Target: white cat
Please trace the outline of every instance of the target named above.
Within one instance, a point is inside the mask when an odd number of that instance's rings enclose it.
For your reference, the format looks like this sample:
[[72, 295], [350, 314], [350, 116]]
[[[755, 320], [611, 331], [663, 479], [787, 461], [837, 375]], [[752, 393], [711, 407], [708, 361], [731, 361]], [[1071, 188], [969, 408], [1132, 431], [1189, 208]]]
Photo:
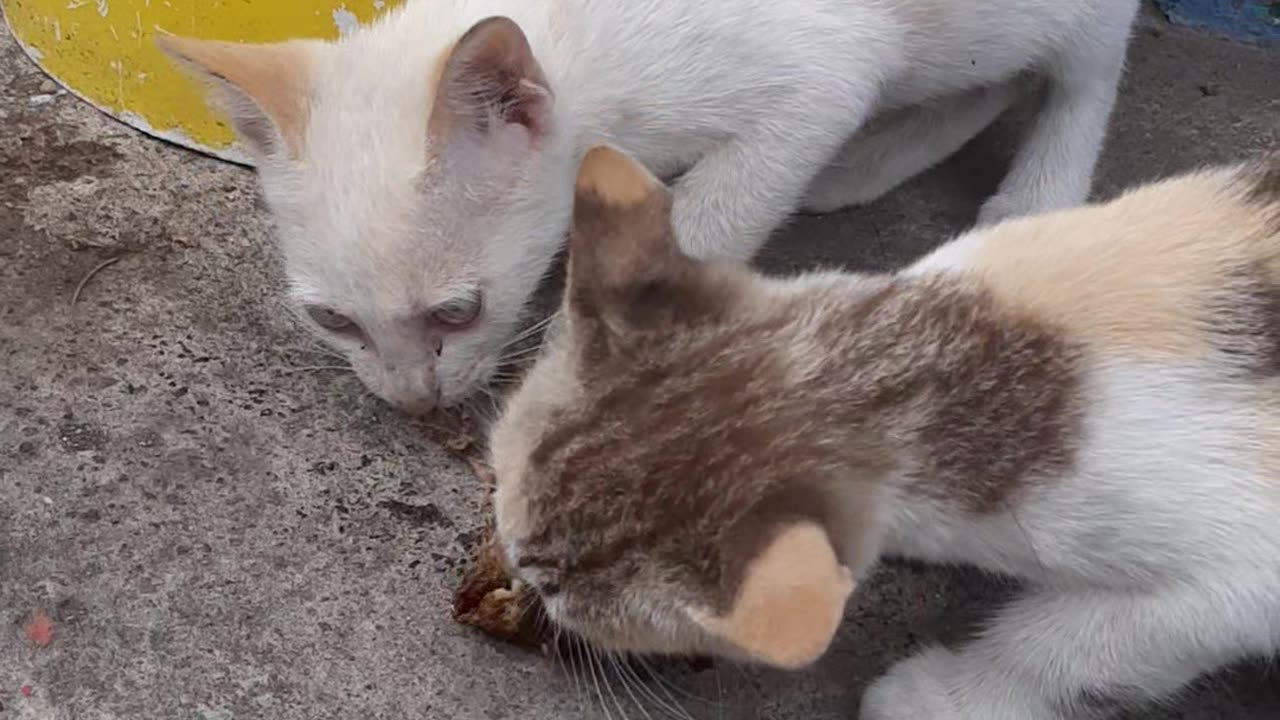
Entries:
[[[324, 338], [348, 356], [365, 384], [385, 399], [412, 412], [457, 402], [490, 378], [521, 321], [522, 311], [562, 245], [569, 222], [573, 171], [586, 146], [606, 140], [627, 150], [660, 176], [684, 172], [675, 189], [675, 230], [696, 257], [750, 258], [798, 203], [820, 211], [871, 200], [947, 156], [996, 118], [1015, 99], [1024, 73], [1048, 76], [1046, 101], [999, 192], [981, 209], [982, 222], [1083, 202], [1113, 105], [1138, 0], [572, 0], [412, 0], [405, 7], [333, 44], [302, 40], [259, 46], [169, 38], [160, 41], [170, 54], [218, 82], [227, 114], [254, 152], [266, 198], [276, 217], [293, 296]], [[874, 115], [907, 108], [904, 116], [853, 137]]]

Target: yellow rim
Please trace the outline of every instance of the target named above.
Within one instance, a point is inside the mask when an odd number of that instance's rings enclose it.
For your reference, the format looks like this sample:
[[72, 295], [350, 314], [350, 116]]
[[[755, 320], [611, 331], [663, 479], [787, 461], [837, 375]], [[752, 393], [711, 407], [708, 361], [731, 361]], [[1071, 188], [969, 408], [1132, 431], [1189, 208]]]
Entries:
[[144, 132], [234, 162], [249, 164], [248, 156], [224, 120], [205, 106], [202, 86], [177, 69], [154, 46], [151, 36], [161, 33], [246, 42], [271, 42], [297, 37], [335, 38], [402, 1], [393, 0], [0, 0], [9, 28], [28, 56], [63, 87], [114, 117]]

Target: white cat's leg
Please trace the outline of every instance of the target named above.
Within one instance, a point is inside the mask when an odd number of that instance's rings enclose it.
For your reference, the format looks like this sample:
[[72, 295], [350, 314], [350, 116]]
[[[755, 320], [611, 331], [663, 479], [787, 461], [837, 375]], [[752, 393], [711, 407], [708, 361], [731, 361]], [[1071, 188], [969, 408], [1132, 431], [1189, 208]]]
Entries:
[[873, 121], [867, 128], [850, 139], [810, 185], [802, 205], [804, 211], [822, 213], [870, 202], [889, 192], [902, 183], [947, 158], [989, 125], [1016, 100], [1021, 90], [1030, 86], [1024, 79], [1018, 78], [934, 100], [921, 105], [892, 112]]
[[763, 246], [772, 231], [782, 223], [795, 208], [806, 187], [843, 140], [842, 128], [833, 122], [824, 131], [806, 127], [795, 133], [782, 122], [762, 133], [730, 141], [703, 158], [681, 177], [675, 187], [672, 215], [676, 238], [685, 252], [700, 259], [748, 260]]
[[1136, 0], [1115, 0], [1086, 31], [1078, 33], [1065, 48], [1045, 60], [1044, 68], [1049, 78], [1048, 95], [998, 192], [983, 206], [978, 219], [979, 224], [991, 224], [1007, 218], [1080, 205], [1087, 199], [1123, 71], [1130, 30], [1137, 8]]
[[1088, 701], [1112, 697], [1134, 702], [1156, 698], [1175, 692], [1202, 673], [1248, 655], [1273, 651], [1280, 621], [1272, 592], [1232, 593], [1226, 583], [1220, 593], [1175, 585], [1147, 595], [1107, 591], [1067, 593], [1044, 591], [1021, 598], [1002, 611], [983, 637], [955, 652], [935, 646], [893, 666], [886, 675], [871, 684], [863, 698], [861, 720], [1070, 720], [1088, 708]]
[[696, 257], [747, 260], [755, 254], [772, 233], [797, 206], [807, 186], [852, 133], [870, 118], [879, 94], [874, 65], [867, 60], [847, 63], [849, 68], [863, 67], [866, 76], [859, 77], [843, 65], [827, 69], [842, 76], [810, 79], [810, 87], [790, 89], [787, 95], [778, 98], [768, 115], [758, 118], [741, 134], [724, 142], [697, 162], [674, 186], [672, 216], [675, 235], [684, 251]]

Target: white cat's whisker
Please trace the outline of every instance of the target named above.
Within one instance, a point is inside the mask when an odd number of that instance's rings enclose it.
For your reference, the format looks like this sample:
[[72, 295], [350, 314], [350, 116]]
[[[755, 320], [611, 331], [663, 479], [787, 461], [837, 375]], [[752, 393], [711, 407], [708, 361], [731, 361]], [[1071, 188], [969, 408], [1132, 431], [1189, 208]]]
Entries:
[[513, 338], [507, 342], [505, 346], [509, 346], [518, 342], [534, 334], [548, 326], [551, 322], [559, 316], [558, 312], [549, 315], [541, 320], [530, 325], [523, 329]]
[[317, 365], [313, 366], [300, 366], [276, 368], [276, 371], [282, 374], [287, 374], [305, 372], [338, 371], [343, 372], [354, 373], [354, 369], [348, 365]]
[[[537, 328], [531, 331], [527, 331], [503, 344], [499, 351], [506, 351], [514, 349], [519, 350], [527, 343], [532, 342], [543, 328]], [[542, 342], [536, 342], [534, 346], [540, 346]]]
[[501, 355], [498, 360], [499, 365], [508, 363], [514, 360], [537, 354], [544, 348], [540, 345], [519, 349], [512, 352]]

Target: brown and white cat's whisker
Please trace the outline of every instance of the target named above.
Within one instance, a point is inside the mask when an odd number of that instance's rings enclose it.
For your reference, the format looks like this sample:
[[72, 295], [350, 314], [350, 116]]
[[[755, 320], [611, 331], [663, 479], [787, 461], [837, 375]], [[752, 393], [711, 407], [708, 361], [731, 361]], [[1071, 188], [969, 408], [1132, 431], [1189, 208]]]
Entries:
[[[676, 720], [693, 720], [692, 716], [686, 708], [680, 703], [664, 688], [652, 669], [644, 665], [641, 656], [634, 654], [626, 654], [622, 666], [632, 679], [636, 687], [640, 689], [663, 714]], [[649, 675], [649, 681], [642, 677], [636, 670], [637, 663], [641, 665]], [[663, 691], [663, 695], [659, 695], [653, 688], [656, 683]]]
[[[589, 704], [590, 693], [586, 678], [582, 668], [585, 664], [583, 649], [586, 643], [579, 638], [574, 637], [571, 646], [571, 657], [576, 693], [581, 707], [586, 708]], [[584, 697], [589, 699], [584, 701]]]
[[623, 680], [625, 686], [636, 688], [642, 693], [643, 697], [665, 713], [670, 714], [675, 717], [679, 717], [678, 713], [672, 708], [648, 686], [644, 679], [637, 674], [634, 667], [635, 658], [629, 654], [614, 654], [617, 661], [617, 669]]
[[596, 657], [592, 647], [584, 641], [583, 646], [585, 660], [592, 682], [596, 697], [599, 701], [601, 707], [604, 711], [606, 716], [606, 720], [612, 720], [612, 714], [609, 709], [602, 690], [599, 676], [597, 673], [597, 666]]
[[672, 712], [674, 717], [684, 720], [694, 720], [693, 716], [671, 692], [672, 689], [680, 690], [673, 686], [641, 655], [632, 656], [648, 674], [666, 698], [664, 705]]
[[661, 711], [664, 716], [673, 717], [678, 720], [684, 720], [685, 714], [684, 709], [659, 695], [636, 671], [633, 657], [628, 656], [622, 665], [630, 677], [636, 688], [640, 688], [640, 692]]
[[551, 640], [548, 649], [565, 675], [573, 680], [575, 688], [575, 697], [580, 700], [580, 691], [576, 674], [570, 670], [570, 662], [565, 660], [567, 652], [571, 647], [571, 643], [565, 640], [561, 626], [549, 622], [544, 613], [541, 617], [542, 623], [551, 625]]
[[714, 668], [716, 680], [717, 692], [717, 696], [716, 703], [719, 717], [723, 718], [724, 714], [724, 689], [721, 674], [721, 668], [717, 664]]
[[[628, 720], [628, 716], [623, 705], [614, 691], [610, 676], [601, 655], [601, 651], [594, 648], [592, 654], [600, 675], [601, 683], [609, 695], [623, 720]], [[606, 658], [609, 655], [605, 653]]]
[[652, 716], [645, 705], [635, 693], [632, 688], [632, 682], [628, 674], [625, 669], [626, 658], [616, 653], [609, 652], [605, 655], [609, 660], [614, 673], [621, 685], [638, 709], [643, 713], [646, 720], [653, 720]]

